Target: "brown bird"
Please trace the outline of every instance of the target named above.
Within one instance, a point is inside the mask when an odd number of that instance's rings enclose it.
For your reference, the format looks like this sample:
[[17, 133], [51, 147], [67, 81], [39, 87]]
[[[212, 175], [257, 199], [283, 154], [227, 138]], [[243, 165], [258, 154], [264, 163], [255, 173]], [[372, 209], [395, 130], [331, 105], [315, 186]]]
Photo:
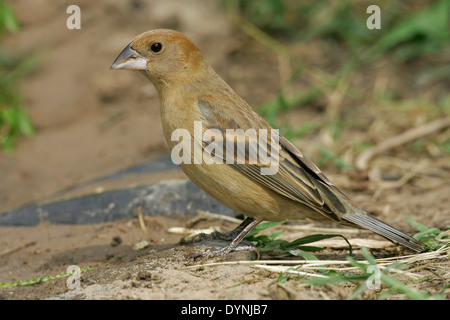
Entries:
[[153, 83], [159, 95], [161, 116], [165, 137], [172, 152], [172, 159], [176, 158], [183, 172], [198, 186], [210, 195], [236, 212], [247, 216], [243, 223], [222, 237], [232, 240], [230, 244], [222, 248], [209, 251], [211, 255], [227, 253], [235, 249], [249, 231], [263, 220], [276, 221], [307, 218], [318, 221], [332, 221], [343, 225], [367, 229], [392, 241], [397, 242], [415, 251], [421, 251], [425, 248], [420, 242], [354, 206], [346, 196], [322, 173], [320, 169], [292, 144], [275, 130], [242, 99], [211, 67], [204, 59], [199, 49], [183, 34], [174, 30], [161, 29], [144, 32], [128, 44], [113, 63], [111, 69], [138, 70]]

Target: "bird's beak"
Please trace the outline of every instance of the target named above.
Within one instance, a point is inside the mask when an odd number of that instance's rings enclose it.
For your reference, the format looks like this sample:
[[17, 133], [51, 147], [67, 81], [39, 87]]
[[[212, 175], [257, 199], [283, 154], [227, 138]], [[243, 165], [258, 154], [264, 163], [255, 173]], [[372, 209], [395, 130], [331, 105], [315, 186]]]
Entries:
[[137, 52], [131, 48], [132, 44], [131, 42], [119, 55], [109, 69], [116, 69], [139, 70], [146, 70], [147, 66], [147, 62], [145, 58]]

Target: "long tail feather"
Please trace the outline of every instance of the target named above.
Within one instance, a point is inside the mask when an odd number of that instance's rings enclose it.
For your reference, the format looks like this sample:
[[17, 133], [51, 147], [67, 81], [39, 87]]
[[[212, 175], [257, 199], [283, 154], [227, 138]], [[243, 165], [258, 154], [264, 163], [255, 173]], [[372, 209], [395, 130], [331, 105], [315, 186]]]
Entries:
[[383, 222], [371, 216], [364, 212], [359, 213], [347, 214], [343, 216], [343, 220], [347, 221], [369, 230], [379, 235], [388, 239], [399, 243], [415, 251], [420, 252], [425, 250], [425, 248], [420, 242], [406, 234]]

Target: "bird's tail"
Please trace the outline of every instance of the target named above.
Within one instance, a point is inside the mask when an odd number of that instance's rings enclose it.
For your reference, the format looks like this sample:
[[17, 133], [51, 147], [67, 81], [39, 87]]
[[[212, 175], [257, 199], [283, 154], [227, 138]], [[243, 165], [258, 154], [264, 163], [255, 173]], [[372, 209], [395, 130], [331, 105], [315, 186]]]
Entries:
[[381, 236], [386, 238], [391, 241], [397, 242], [417, 252], [421, 252], [425, 250], [424, 245], [415, 239], [408, 235], [381, 221], [371, 216], [365, 212], [361, 210], [357, 209], [357, 212], [348, 213], [341, 218], [350, 223], [369, 230]]

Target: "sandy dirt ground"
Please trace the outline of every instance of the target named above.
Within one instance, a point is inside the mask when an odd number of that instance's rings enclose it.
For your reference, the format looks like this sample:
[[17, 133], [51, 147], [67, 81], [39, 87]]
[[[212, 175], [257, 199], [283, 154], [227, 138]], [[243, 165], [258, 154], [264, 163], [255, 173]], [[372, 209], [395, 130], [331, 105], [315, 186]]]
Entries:
[[[75, 188], [83, 183], [168, 154], [161, 127], [157, 93], [144, 77], [134, 73], [110, 71], [109, 66], [127, 43], [140, 32], [156, 28], [175, 28], [190, 36], [218, 72], [252, 105], [258, 105], [275, 96], [280, 80], [280, 66], [276, 55], [235, 30], [226, 13], [213, 1], [76, 1], [82, 11], [82, 30], [67, 30], [66, 25], [68, 1], [32, 0], [16, 0], [13, 4], [23, 31], [5, 38], [3, 47], [18, 54], [34, 53], [38, 59], [37, 67], [21, 83], [28, 111], [36, 128], [36, 135], [21, 139], [12, 154], [0, 154], [0, 209], [4, 212], [32, 203], [40, 203], [131, 187], [171, 179], [185, 179], [184, 173], [177, 169], [147, 174], [125, 176], [106, 182], [93, 183], [81, 188]], [[251, 253], [237, 252], [218, 258], [206, 258], [196, 254], [201, 248], [178, 244], [182, 235], [167, 232], [170, 227], [186, 227], [196, 213], [185, 216], [145, 216], [140, 223], [136, 216], [125, 220], [85, 225], [72, 225], [43, 223], [27, 227], [0, 226], [0, 283], [65, 273], [70, 264], [89, 269], [81, 274], [80, 288], [71, 289], [66, 278], [55, 279], [28, 286], [0, 288], [0, 299], [325, 299], [346, 299], [356, 286], [348, 283], [323, 287], [313, 287], [296, 281], [278, 282], [278, 273], [240, 264], [209, 267], [189, 267], [213, 261], [234, 261], [256, 259]], [[411, 179], [396, 188], [382, 190], [370, 184], [366, 176], [344, 175], [331, 167], [328, 174], [357, 204], [393, 225], [409, 233], [416, 232], [404, 219], [406, 215], [424, 224], [445, 229], [449, 221], [448, 196], [450, 192], [448, 181], [448, 159], [427, 157], [424, 164], [447, 173], [420, 181], [430, 182], [427, 186]], [[437, 271], [448, 266], [448, 257], [416, 271], [431, 279], [415, 284], [416, 288], [436, 294], [448, 283], [448, 274], [435, 276]], [[320, 119], [322, 113], [313, 107], [292, 113], [291, 122]], [[223, 231], [233, 229], [236, 224], [222, 220], [207, 219], [197, 223], [196, 228], [215, 227]], [[384, 242], [383, 248], [371, 250], [376, 258], [411, 253]], [[315, 45], [298, 48], [305, 58], [317, 64], [325, 57]], [[330, 247], [318, 255], [326, 259], [345, 259], [349, 250]], [[349, 238], [369, 238], [383, 242], [379, 237], [363, 232], [350, 234]], [[134, 251], [133, 246], [144, 240], [148, 241], [148, 247]], [[289, 238], [310, 234], [305, 231], [282, 235]], [[305, 145], [308, 150], [314, 150], [316, 141]], [[400, 153], [408, 161], [408, 152]], [[356, 246], [355, 254], [359, 258], [361, 254]], [[370, 292], [363, 297], [371, 298]]]

